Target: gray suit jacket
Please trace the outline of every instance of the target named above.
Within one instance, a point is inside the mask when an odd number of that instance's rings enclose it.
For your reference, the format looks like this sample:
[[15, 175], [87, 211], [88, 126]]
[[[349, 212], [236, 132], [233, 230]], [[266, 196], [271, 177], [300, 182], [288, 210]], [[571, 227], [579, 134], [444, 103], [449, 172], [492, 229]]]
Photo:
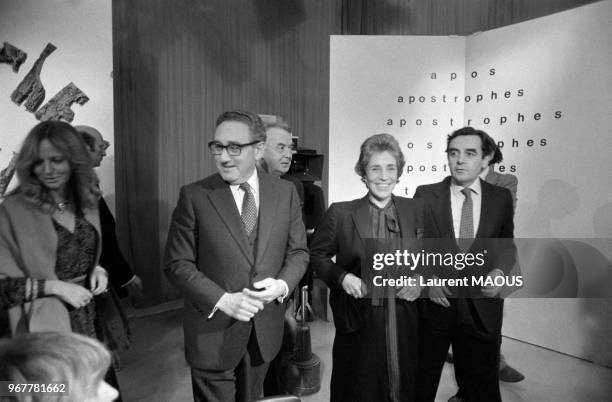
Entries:
[[173, 214], [166, 247], [165, 260], [165, 271], [170, 281], [185, 294], [185, 312], [184, 323], [186, 358], [191, 367], [213, 370], [224, 370], [233, 369], [244, 355], [252, 328], [254, 329], [262, 356], [266, 361], [272, 360], [280, 348], [283, 331], [283, 318], [285, 306], [276, 302], [271, 302], [249, 322], [236, 321], [219, 310], [211, 319], [207, 318], [216, 303], [225, 292], [237, 292], [249, 287], [255, 282], [268, 277], [285, 280], [291, 291], [297, 284], [305, 271], [308, 261], [305, 231], [301, 216], [300, 201], [293, 184], [258, 171], [260, 190], [259, 219], [255, 255], [249, 250], [248, 241], [240, 216], [228, 184], [217, 174], [182, 188], [177, 206]]

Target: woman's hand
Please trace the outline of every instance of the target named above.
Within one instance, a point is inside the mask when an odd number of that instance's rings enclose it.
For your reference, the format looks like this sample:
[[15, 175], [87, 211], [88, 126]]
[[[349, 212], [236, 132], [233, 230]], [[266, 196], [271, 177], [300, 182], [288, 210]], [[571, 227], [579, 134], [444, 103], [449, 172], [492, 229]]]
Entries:
[[59, 280], [45, 280], [45, 294], [58, 297], [59, 299], [75, 308], [79, 308], [83, 307], [89, 303], [94, 295], [91, 292], [82, 286], [72, 283]]
[[93, 271], [90, 277], [89, 283], [90, 289], [94, 296], [101, 294], [107, 290], [108, 282], [108, 274], [106, 270], [100, 266], [96, 266]]
[[364, 297], [367, 293], [367, 289], [365, 283], [358, 277], [353, 274], [349, 273], [345, 275], [342, 281], [342, 286], [345, 292], [351, 296], [357, 299]]

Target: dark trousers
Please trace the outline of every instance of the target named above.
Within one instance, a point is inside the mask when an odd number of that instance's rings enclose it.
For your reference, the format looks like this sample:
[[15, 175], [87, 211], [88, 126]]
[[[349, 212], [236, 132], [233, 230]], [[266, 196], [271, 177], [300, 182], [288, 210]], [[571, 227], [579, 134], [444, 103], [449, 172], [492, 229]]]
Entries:
[[[351, 402], [391, 401], [389, 379], [386, 338], [386, 313], [384, 307], [371, 306], [371, 299], [360, 300], [360, 312], [361, 326], [357, 331], [349, 333], [336, 333], [332, 353], [333, 364], [330, 388], [330, 402], [346, 401]], [[399, 364], [399, 397], [400, 402], [414, 402], [417, 372], [418, 338], [418, 314], [416, 304], [396, 299], [397, 335], [398, 343], [397, 356]]]
[[117, 375], [112, 363], [111, 364], [105, 376], [104, 380], [118, 391], [118, 395], [117, 399], [114, 400], [117, 402], [122, 402], [121, 392], [120, 389], [118, 380]]
[[498, 373], [499, 355], [499, 349], [501, 341], [501, 327], [491, 331], [486, 331], [479, 319], [471, 299], [450, 299], [451, 307], [446, 308], [439, 306], [428, 300], [424, 301], [426, 307], [424, 319], [420, 326], [419, 343], [419, 358], [417, 384], [417, 401], [422, 402], [434, 401], [448, 349], [452, 343], [457, 382], [461, 385], [462, 398], [469, 402], [492, 402], [501, 401]]
[[230, 370], [205, 370], [192, 367], [191, 372], [194, 401], [199, 402], [228, 402], [232, 401], [241, 402], [248, 402], [263, 396], [263, 383], [269, 364], [263, 361], [256, 340], [255, 332], [252, 331], [247, 348], [247, 352], [243, 357], [235, 368]]

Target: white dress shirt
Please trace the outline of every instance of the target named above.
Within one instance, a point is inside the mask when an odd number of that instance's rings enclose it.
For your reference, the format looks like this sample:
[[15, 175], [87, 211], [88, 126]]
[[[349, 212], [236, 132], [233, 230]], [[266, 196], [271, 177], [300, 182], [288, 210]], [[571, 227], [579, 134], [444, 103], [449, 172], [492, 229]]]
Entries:
[[[257, 170], [255, 168], [254, 172], [249, 179], [246, 180], [250, 187], [254, 197], [257, 211], [259, 215], [259, 207], [260, 203], [259, 196], [259, 184]], [[242, 214], [242, 209], [243, 201], [245, 194], [245, 190], [241, 189], [239, 184], [234, 185], [230, 185], [230, 189], [234, 198], [239, 214]]]

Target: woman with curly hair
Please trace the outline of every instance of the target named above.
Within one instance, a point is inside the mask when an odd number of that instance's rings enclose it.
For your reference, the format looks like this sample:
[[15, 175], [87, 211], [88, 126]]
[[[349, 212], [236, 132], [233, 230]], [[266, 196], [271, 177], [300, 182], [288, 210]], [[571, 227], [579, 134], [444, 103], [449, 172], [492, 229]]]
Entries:
[[98, 212], [96, 208], [99, 192], [90, 157], [81, 138], [70, 124], [54, 121], [37, 124], [25, 139], [16, 163], [16, 171], [20, 185], [0, 204], [0, 278], [5, 278], [2, 306], [8, 309], [11, 334], [50, 330], [64, 332], [72, 331], [95, 337], [101, 334], [95, 323], [95, 303], [92, 297], [106, 291], [108, 280], [106, 271], [97, 265], [101, 247]]

